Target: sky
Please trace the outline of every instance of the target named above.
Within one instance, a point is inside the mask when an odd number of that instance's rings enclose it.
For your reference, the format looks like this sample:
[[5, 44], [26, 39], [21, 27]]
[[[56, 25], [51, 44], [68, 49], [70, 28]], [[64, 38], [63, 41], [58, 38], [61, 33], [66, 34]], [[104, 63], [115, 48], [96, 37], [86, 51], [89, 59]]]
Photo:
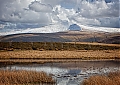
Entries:
[[16, 33], [23, 33], [27, 32], [34, 33], [50, 33], [55, 32], [64, 31], [68, 30], [69, 26], [73, 24], [77, 24], [90, 27], [96, 26], [94, 27], [99, 27], [118, 28], [119, 30], [120, 26], [120, 9], [119, 4], [120, 6], [120, 0], [0, 0], [0, 35]]

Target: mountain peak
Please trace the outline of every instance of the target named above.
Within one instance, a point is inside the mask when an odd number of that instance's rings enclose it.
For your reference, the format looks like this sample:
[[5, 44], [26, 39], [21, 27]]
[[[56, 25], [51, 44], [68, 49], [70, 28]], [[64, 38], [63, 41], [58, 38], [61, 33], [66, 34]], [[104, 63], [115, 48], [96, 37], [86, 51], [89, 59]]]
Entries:
[[82, 30], [81, 27], [76, 24], [73, 24], [69, 26], [69, 30], [78, 31]]

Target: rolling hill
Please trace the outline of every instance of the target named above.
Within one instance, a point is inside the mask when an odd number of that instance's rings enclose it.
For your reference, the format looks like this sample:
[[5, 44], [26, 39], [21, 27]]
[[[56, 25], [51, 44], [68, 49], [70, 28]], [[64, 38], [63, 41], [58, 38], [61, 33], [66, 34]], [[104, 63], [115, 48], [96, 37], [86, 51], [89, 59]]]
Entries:
[[14, 34], [10, 35], [0, 36], [0, 41], [3, 42], [96, 42], [105, 43], [120, 44], [120, 34], [118, 33], [101, 32], [81, 31], [67, 31], [65, 32], [49, 33], [28, 33]]

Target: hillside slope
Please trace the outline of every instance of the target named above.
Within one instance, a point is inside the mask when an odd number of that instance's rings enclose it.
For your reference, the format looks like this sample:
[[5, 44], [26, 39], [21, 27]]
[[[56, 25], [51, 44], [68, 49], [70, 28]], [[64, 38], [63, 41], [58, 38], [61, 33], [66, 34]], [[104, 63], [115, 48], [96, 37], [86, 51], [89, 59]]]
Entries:
[[90, 32], [86, 31], [66, 31], [66, 32], [50, 33], [29, 33], [17, 34], [2, 36], [0, 37], [0, 41], [3, 42], [11, 42], [9, 41], [14, 42], [96, 42], [107, 43], [111, 43], [118, 44], [120, 43], [119, 39], [120, 41], [120, 35], [119, 33], [115, 33], [101, 32], [92, 32], [88, 31]]

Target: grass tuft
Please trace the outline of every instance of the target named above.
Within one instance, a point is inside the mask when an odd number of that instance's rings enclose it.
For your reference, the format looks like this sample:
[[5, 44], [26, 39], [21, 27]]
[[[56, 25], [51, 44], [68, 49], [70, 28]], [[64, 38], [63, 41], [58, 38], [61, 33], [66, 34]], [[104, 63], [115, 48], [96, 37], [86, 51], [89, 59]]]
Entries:
[[31, 84], [40, 84], [44, 83], [53, 84], [55, 83], [53, 79], [51, 78], [53, 77], [51, 77], [45, 73], [43, 72], [28, 71], [23, 71], [25, 70], [19, 71], [15, 71], [1, 70], [0, 73], [0, 85], [5, 85], [3, 84], [7, 85], [5, 84], [10, 85], [18, 84], [16, 85], [23, 84], [28, 84], [26, 85]]
[[101, 75], [91, 76], [90, 78], [83, 81], [83, 85], [120, 85], [120, 72], [111, 72], [107, 75]]

